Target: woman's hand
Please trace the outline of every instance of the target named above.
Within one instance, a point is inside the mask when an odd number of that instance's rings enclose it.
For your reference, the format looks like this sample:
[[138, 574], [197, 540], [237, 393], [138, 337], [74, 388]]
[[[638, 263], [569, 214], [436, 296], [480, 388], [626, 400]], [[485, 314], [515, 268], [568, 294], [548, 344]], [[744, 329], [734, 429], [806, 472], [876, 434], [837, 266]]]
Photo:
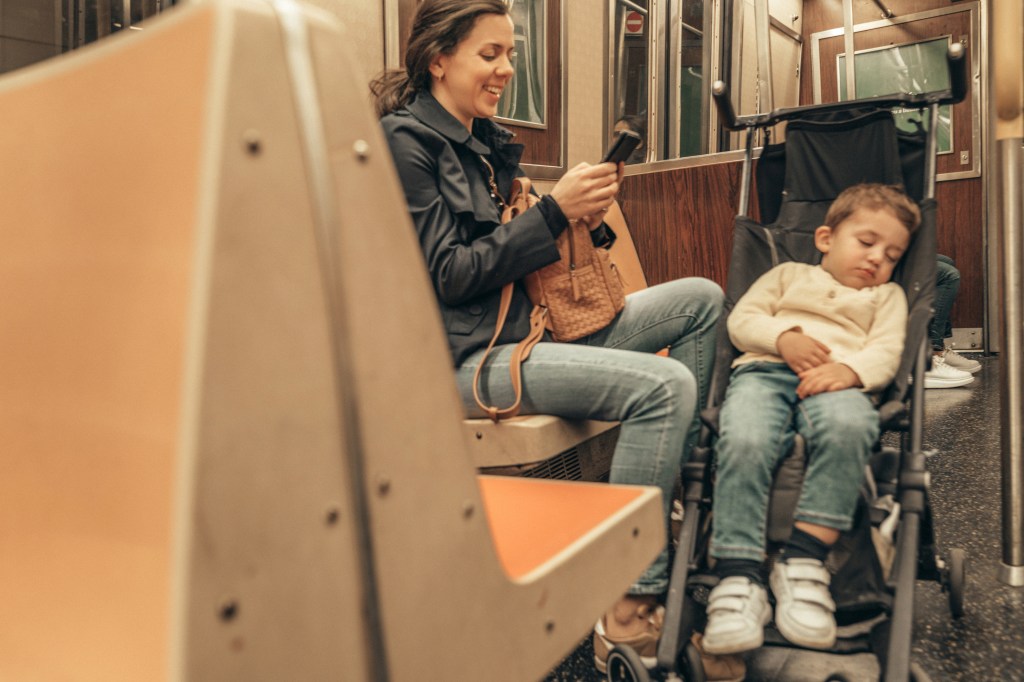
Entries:
[[610, 163], [591, 165], [584, 162], [571, 169], [557, 182], [550, 195], [557, 203], [567, 219], [574, 220], [602, 214], [611, 204], [618, 190], [622, 171], [622, 163], [617, 166]]

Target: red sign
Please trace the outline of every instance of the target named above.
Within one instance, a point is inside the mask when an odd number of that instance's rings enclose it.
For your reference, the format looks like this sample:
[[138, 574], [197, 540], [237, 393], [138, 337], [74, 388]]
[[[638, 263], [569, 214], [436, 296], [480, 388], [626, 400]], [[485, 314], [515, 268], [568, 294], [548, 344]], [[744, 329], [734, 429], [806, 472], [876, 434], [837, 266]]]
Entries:
[[634, 11], [628, 11], [625, 17], [625, 35], [643, 35], [644, 23], [644, 17], [641, 13]]

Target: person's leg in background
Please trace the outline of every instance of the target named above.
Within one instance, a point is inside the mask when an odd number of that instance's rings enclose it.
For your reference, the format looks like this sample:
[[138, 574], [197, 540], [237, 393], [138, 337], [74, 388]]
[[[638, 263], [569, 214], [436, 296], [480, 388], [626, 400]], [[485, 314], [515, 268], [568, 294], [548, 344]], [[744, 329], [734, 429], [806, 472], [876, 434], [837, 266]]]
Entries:
[[960, 288], [960, 273], [952, 259], [940, 253], [937, 258], [935, 299], [933, 303], [934, 315], [929, 326], [929, 338], [933, 352], [932, 368], [925, 374], [925, 388], [949, 388], [967, 385], [973, 381], [972, 374], [980, 370], [981, 366], [977, 361], [966, 358], [945, 346], [945, 339], [952, 337], [952, 330], [950, 312]]
[[960, 288], [960, 273], [952, 259], [940, 253], [937, 257], [935, 296], [933, 304], [934, 314], [929, 326], [929, 338], [934, 352], [941, 353], [945, 350], [945, 343], [944, 339], [952, 336], [952, 331], [950, 314], [952, 307]]

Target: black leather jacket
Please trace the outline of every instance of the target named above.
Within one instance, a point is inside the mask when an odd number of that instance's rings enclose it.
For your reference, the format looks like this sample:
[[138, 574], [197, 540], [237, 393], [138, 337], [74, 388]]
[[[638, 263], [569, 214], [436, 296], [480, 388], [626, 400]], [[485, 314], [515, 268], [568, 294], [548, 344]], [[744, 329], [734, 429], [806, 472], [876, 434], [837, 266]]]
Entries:
[[529, 314], [532, 306], [519, 280], [525, 275], [559, 259], [554, 240], [568, 225], [556, 202], [548, 197], [507, 224], [501, 225], [499, 209], [489, 194], [488, 172], [480, 157], [485, 155], [493, 167], [501, 195], [506, 198], [513, 178], [523, 174], [518, 165], [523, 145], [510, 143], [511, 133], [487, 119], [475, 119], [472, 134], [428, 93], [419, 93], [413, 102], [381, 119], [441, 310], [456, 368], [465, 358], [488, 343], [494, 332], [502, 285], [516, 281], [511, 308], [499, 343], [515, 343], [529, 332]]

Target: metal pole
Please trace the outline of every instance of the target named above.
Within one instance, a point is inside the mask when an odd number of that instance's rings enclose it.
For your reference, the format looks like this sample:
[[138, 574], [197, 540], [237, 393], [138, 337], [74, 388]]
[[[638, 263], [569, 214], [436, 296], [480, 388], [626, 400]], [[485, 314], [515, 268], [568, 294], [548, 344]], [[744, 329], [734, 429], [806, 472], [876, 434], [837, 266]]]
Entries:
[[1001, 581], [1013, 586], [1024, 586], [1024, 358], [1022, 354], [1022, 335], [1024, 331], [1024, 277], [1021, 270], [1024, 265], [1024, 222], [1022, 218], [1022, 173], [1024, 133], [1024, 8], [1016, 0], [999, 0], [994, 6], [993, 53], [996, 57], [993, 89], [997, 115], [996, 128], [1001, 164], [1001, 224], [1003, 313], [1001, 323], [1001, 394], [1000, 399], [1002, 466], [1002, 560], [998, 576]]
[[749, 211], [749, 199], [751, 182], [752, 164], [753, 140], [755, 132], [755, 128], [748, 128], [746, 132], [746, 139], [745, 154], [741, 172], [740, 202], [738, 209], [738, 215], [743, 216], [747, 216]]
[[[855, 71], [854, 58], [854, 35], [853, 12], [852, 0], [843, 0], [844, 32], [845, 68], [846, 74], [846, 87], [845, 100], [851, 100], [856, 99]], [[840, 93], [840, 99], [842, 99], [842, 93]]]
[[759, 93], [757, 113], [773, 111], [775, 107], [773, 92], [773, 77], [770, 42], [770, 17], [768, 0], [757, 0], [754, 5], [757, 54], [757, 78]]
[[1021, 168], [1024, 158], [1021, 139], [1008, 138], [999, 141], [1002, 170], [1002, 244], [1003, 318], [1001, 327], [1002, 343], [1001, 359], [1002, 363], [1000, 400], [1002, 460], [1002, 560], [999, 571], [999, 580], [1013, 586], [1024, 586], [1024, 357], [1022, 353], [1022, 334], [1024, 327], [1022, 268], [1024, 253], [1022, 246], [1021, 184], [1022, 180]]

